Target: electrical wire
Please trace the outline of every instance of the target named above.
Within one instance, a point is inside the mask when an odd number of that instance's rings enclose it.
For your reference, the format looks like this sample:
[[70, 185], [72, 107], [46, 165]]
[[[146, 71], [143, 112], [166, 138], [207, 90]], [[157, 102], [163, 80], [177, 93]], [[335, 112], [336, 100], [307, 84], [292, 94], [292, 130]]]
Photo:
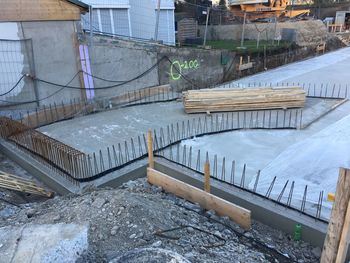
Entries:
[[[33, 103], [42, 101], [52, 97], [53, 96], [65, 89], [88, 90], [102, 90], [109, 89], [125, 85], [126, 84], [134, 81], [146, 75], [162, 62], [161, 61], [165, 59], [171, 64], [173, 64], [173, 61], [167, 56], [163, 56], [162, 58], [158, 60], [155, 64], [145, 71], [139, 75], [131, 79], [115, 85], [108, 86], [97, 88], [84, 88], [72, 86], [69, 85], [76, 77], [82, 71], [78, 71], [69, 82], [65, 85], [59, 84], [49, 81], [48, 81], [35, 77], [31, 78], [34, 80], [51, 85], [56, 86], [61, 88], [48, 96], [44, 98], [37, 100], [19, 102], [15, 102], [4, 100], [0, 100], [2, 102], [9, 103], [5, 106], [13, 106]], [[191, 80], [186, 76], [182, 74], [181, 70], [176, 67], [174, 67], [174, 68], [180, 76], [194, 87], [195, 87], [199, 89], [201, 88], [197, 85]], [[90, 74], [93, 77], [97, 77]], [[103, 80], [107, 81], [109, 80], [105, 79]]]
[[19, 84], [23, 79], [25, 76], [26, 78], [26, 75], [22, 75], [16, 83], [11, 89], [6, 92], [2, 94], [0, 94], [0, 98], [2, 96], [4, 96], [8, 94], [14, 90]]
[[[1, 102], [10, 103], [5, 106], [14, 106], [27, 104], [39, 102], [43, 101], [52, 97], [67, 87], [63, 86], [62, 88], [49, 95], [46, 97], [36, 100], [28, 101], [18, 102], [12, 103], [14, 102], [4, 100], [0, 100]], [[66, 85], [67, 86], [74, 80], [79, 73], [78, 71], [73, 77]]]
[[208, 220], [222, 225], [227, 228], [228, 228], [234, 232], [239, 238], [244, 238], [250, 240], [251, 244], [256, 244], [256, 246], [264, 249], [270, 251], [276, 255], [277, 255], [282, 258], [286, 261], [296, 263], [298, 262], [290, 258], [275, 248], [267, 245], [263, 242], [256, 238], [252, 237], [246, 236], [242, 233], [238, 231], [228, 224], [222, 222], [213, 218], [206, 214], [204, 214], [188, 207], [178, 204], [177, 205], [187, 210], [208, 218]]

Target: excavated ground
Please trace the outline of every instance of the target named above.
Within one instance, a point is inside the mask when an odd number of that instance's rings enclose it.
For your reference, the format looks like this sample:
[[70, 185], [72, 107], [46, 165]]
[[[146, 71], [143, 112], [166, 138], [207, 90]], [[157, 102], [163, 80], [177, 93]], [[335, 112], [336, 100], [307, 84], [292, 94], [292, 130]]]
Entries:
[[[118, 189], [106, 189], [86, 193], [82, 195], [58, 197], [41, 203], [31, 203], [18, 207], [7, 205], [12, 212], [8, 218], [0, 217], [0, 231], [0, 235], [6, 236], [6, 231], [14, 234], [13, 230], [37, 225], [44, 226], [53, 224], [57, 227], [65, 226], [59, 223], [70, 224], [75, 224], [88, 229], [88, 248], [78, 258], [78, 262], [138, 262], [163, 262], [165, 258], [172, 262], [317, 262], [321, 252], [320, 248], [314, 248], [304, 242], [295, 242], [291, 236], [273, 229], [254, 221], [250, 231], [244, 231], [226, 218], [219, 217], [212, 211], [204, 211], [197, 205], [163, 192], [161, 188], [149, 185], [144, 178], [129, 182]], [[14, 253], [21, 253], [20, 249], [11, 251], [5, 240], [0, 241], [0, 254], [7, 255]], [[16, 246], [21, 249], [21, 238], [19, 233]], [[33, 250], [26, 256], [35, 257], [38, 251]], [[161, 235], [157, 234], [159, 230], [172, 230]], [[33, 242], [42, 242], [32, 235]]]

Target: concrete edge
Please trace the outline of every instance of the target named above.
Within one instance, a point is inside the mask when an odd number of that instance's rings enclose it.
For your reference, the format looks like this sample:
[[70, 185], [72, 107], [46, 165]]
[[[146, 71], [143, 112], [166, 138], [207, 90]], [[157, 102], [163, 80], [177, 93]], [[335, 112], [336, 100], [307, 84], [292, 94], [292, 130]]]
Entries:
[[[260, 222], [289, 234], [293, 236], [296, 223], [302, 225], [302, 239], [308, 242], [314, 246], [317, 246], [322, 248], [327, 231], [328, 224], [324, 222], [316, 220], [294, 210], [292, 210], [268, 200], [253, 194], [217, 181], [211, 180], [211, 192], [215, 195], [250, 210], [252, 214], [252, 218]], [[202, 176], [190, 170], [178, 165], [172, 163], [164, 159], [159, 158], [155, 158], [155, 169], [198, 188], [203, 189], [204, 185]]]
[[55, 170], [50, 169], [38, 161], [28, 154], [26, 154], [19, 150], [12, 144], [4, 140], [0, 140], [0, 151], [7, 157], [16, 163], [25, 170], [29, 172], [32, 176], [36, 178], [42, 182], [56, 193], [62, 195], [72, 193], [80, 193], [80, 187], [70, 182], [54, 171]]

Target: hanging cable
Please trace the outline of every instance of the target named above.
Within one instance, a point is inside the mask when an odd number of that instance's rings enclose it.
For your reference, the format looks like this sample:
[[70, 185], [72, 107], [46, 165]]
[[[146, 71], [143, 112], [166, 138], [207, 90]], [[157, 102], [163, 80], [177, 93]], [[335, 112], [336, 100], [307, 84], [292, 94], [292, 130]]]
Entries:
[[2, 94], [0, 94], [0, 98], [2, 96], [4, 96], [8, 94], [14, 90], [19, 84], [23, 79], [25, 77], [30, 75], [22, 75], [18, 80], [14, 86], [9, 90], [6, 92]]

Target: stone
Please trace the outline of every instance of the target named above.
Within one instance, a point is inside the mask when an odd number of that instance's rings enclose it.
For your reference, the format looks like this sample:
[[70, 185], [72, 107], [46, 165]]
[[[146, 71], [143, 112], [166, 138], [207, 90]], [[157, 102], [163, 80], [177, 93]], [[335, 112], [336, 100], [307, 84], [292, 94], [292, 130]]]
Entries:
[[136, 237], [136, 234], [133, 234], [128, 237], [131, 239], [132, 239]]
[[320, 248], [318, 247], [316, 247], [311, 250], [311, 251], [315, 258], [319, 259], [321, 256], [322, 252]]
[[246, 237], [251, 238], [254, 236], [249, 232], [245, 232], [244, 235]]
[[194, 258], [194, 254], [191, 252], [187, 252], [189, 253], [184, 254], [184, 257], [190, 260]]
[[158, 241], [154, 242], [151, 246], [153, 247], [157, 247], [161, 246], [162, 242], [163, 241]]
[[188, 227], [187, 229], [189, 233], [193, 233], [194, 231], [195, 230], [191, 227]]
[[61, 218], [62, 217], [58, 214], [56, 215], [51, 219], [54, 221], [59, 221]]
[[215, 235], [221, 238], [222, 238], [222, 234], [218, 231], [215, 231], [214, 234]]
[[103, 198], [100, 197], [96, 198], [92, 204], [92, 206], [96, 207], [97, 208], [101, 208], [106, 202], [107, 201]]
[[32, 209], [28, 209], [26, 212], [26, 216], [29, 218], [33, 217], [35, 215], [36, 211], [35, 209], [31, 208]]

